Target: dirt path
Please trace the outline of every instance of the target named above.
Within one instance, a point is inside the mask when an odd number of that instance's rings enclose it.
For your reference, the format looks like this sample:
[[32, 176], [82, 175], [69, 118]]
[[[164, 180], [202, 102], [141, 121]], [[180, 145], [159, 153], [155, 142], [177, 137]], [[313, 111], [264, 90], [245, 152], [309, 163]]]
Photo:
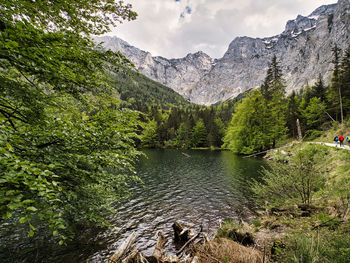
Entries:
[[350, 146], [349, 145], [345, 145], [341, 147], [340, 146], [339, 144], [336, 146], [335, 143], [331, 143], [317, 142], [307, 142], [310, 143], [325, 145], [331, 147], [336, 147], [342, 149], [349, 150], [350, 150]]

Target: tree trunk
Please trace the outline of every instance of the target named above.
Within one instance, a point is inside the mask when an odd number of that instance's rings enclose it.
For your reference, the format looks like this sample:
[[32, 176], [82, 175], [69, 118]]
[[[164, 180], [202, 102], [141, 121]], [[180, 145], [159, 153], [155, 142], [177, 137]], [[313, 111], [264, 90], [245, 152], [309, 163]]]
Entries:
[[298, 135], [298, 139], [301, 144], [303, 139], [302, 135], [300, 123], [299, 119], [296, 120]]
[[181, 242], [185, 243], [186, 242], [190, 239], [191, 231], [188, 229], [182, 226], [180, 223], [176, 222], [172, 225], [174, 232], [174, 241], [177, 243], [181, 243]]

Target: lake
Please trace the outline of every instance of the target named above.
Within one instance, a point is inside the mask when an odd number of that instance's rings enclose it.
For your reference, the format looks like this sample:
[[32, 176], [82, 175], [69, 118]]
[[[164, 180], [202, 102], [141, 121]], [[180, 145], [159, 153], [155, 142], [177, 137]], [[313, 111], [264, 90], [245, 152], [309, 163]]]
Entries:
[[[145, 155], [136, 165], [137, 174], [142, 180], [144, 184], [135, 184], [131, 186], [132, 196], [114, 205], [118, 212], [112, 219], [112, 227], [106, 231], [98, 231], [92, 230], [84, 231], [80, 237], [80, 242], [73, 243], [64, 248], [56, 249], [54, 245], [45, 247], [45, 243], [37, 245], [37, 249], [31, 250], [20, 262], [33, 262], [33, 253], [37, 262], [83, 262], [87, 259], [91, 262], [100, 262], [113, 253], [123, 240], [133, 232], [136, 232], [139, 248], [147, 255], [152, 254], [157, 237], [157, 232], [162, 231], [169, 239], [167, 246], [168, 251], [174, 252], [171, 240], [173, 235], [172, 224], [177, 221], [191, 227], [197, 232], [202, 224], [204, 231], [213, 234], [221, 220], [240, 218], [247, 219], [253, 214], [254, 206], [248, 184], [253, 178], [257, 178], [264, 163], [261, 159], [245, 159], [228, 151], [190, 150], [173, 150], [169, 149], [163, 150], [156, 149], [152, 150], [144, 150]], [[42, 256], [43, 252], [50, 256]], [[2, 239], [2, 250], [4, 244]]]

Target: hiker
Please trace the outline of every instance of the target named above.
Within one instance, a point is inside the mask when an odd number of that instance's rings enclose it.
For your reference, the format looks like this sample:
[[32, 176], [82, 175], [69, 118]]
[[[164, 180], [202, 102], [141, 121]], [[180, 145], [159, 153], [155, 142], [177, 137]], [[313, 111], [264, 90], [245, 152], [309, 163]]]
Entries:
[[337, 148], [338, 144], [338, 139], [339, 141], [338, 136], [335, 136], [334, 139], [335, 145]]
[[350, 145], [350, 139], [348, 134], [346, 137], [347, 146], [348, 145]]
[[340, 145], [340, 147], [344, 147], [343, 143], [344, 139], [344, 138], [341, 134], [339, 137]]

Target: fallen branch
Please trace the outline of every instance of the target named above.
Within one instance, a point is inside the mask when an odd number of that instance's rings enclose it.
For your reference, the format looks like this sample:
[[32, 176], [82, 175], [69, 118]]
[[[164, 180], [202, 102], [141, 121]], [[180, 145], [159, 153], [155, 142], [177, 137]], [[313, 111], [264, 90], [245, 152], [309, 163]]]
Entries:
[[167, 243], [168, 239], [165, 237], [164, 236], [160, 230], [158, 233], [158, 238], [155, 249], [152, 256], [158, 260], [159, 261], [161, 261], [163, 257], [163, 256], [162, 252], [165, 244]]
[[107, 260], [107, 263], [113, 262], [111, 263], [117, 262], [123, 259], [123, 258], [130, 250], [136, 239], [136, 234], [134, 231], [119, 247], [116, 253], [111, 257]]

